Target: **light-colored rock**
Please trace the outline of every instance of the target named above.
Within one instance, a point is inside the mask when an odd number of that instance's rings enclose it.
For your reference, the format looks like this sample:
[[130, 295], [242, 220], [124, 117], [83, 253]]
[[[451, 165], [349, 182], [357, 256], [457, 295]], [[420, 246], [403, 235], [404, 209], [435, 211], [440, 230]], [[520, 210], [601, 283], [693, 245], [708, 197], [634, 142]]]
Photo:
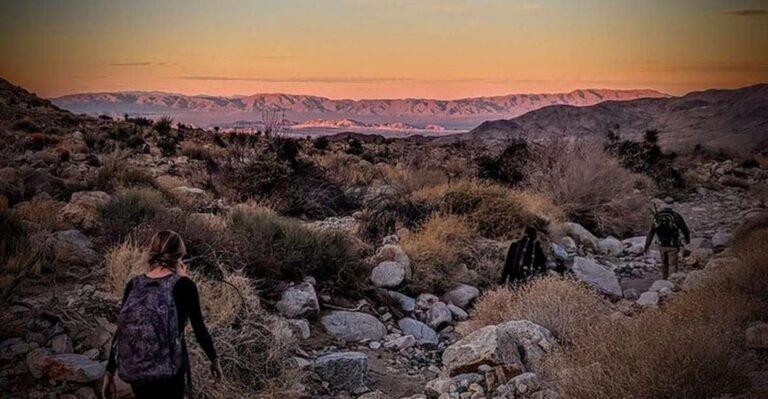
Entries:
[[63, 223], [87, 231], [92, 231], [98, 227], [99, 217], [99, 209], [108, 204], [111, 199], [110, 195], [101, 191], [82, 191], [73, 194], [69, 202], [61, 210], [58, 216], [59, 220]]
[[617, 257], [622, 255], [624, 248], [623, 244], [617, 239], [613, 237], [609, 237], [599, 241], [599, 248], [600, 252], [606, 255], [611, 256]]
[[511, 339], [524, 354], [522, 360], [527, 371], [538, 372], [542, 367], [543, 358], [549, 353], [559, 348], [559, 345], [549, 330], [544, 327], [530, 321], [524, 320], [513, 320], [498, 325], [497, 328], [504, 334]]
[[456, 385], [452, 379], [447, 377], [439, 377], [434, 379], [427, 382], [425, 389], [425, 393], [430, 397], [439, 397], [440, 395], [447, 394], [456, 389]]
[[315, 370], [320, 377], [325, 381], [327, 381], [334, 390], [346, 390], [352, 392], [356, 392], [365, 388], [368, 378], [368, 358], [364, 353], [358, 352], [341, 352], [325, 355], [315, 360]]
[[703, 286], [707, 278], [706, 272], [702, 270], [693, 270], [687, 274], [685, 279], [683, 282], [681, 287], [683, 291], [691, 291]]
[[639, 305], [647, 307], [653, 306], [657, 306], [659, 302], [659, 292], [654, 292], [649, 291], [641, 294], [639, 298], [636, 302]]
[[529, 398], [535, 392], [539, 391], [541, 387], [540, 381], [535, 373], [527, 372], [514, 377], [505, 384], [498, 387], [496, 390], [497, 395], [503, 398]]
[[301, 319], [285, 319], [286, 322], [290, 327], [295, 337], [302, 339], [306, 339], [310, 338], [311, 334], [309, 323], [307, 320]]
[[668, 287], [662, 287], [658, 292], [660, 298], [665, 298], [671, 295], [672, 295], [672, 289]]
[[623, 297], [628, 300], [632, 300], [633, 301], [638, 299], [639, 298], [639, 294], [636, 289], [632, 288], [630, 288], [623, 291]]
[[562, 237], [569, 237], [573, 239], [575, 243], [582, 246], [593, 250], [597, 250], [599, 246], [599, 242], [597, 238], [585, 228], [577, 223], [565, 222], [566, 223], [554, 224], [550, 231], [555, 238], [562, 243]]
[[319, 302], [313, 285], [307, 282], [304, 282], [290, 287], [285, 290], [276, 306], [281, 315], [288, 318], [316, 318], [319, 312]]
[[388, 341], [383, 344], [384, 348], [397, 350], [401, 350], [412, 347], [412, 346], [416, 345], [416, 339], [411, 335], [406, 335], [401, 337]]
[[468, 319], [469, 317], [468, 313], [461, 308], [452, 304], [447, 304], [448, 308], [452, 315], [454, 320], [457, 321], [464, 321]]
[[423, 293], [418, 296], [416, 300], [416, 309], [419, 310], [426, 311], [430, 309], [432, 305], [440, 301], [438, 297], [432, 294], [427, 293]]
[[438, 330], [452, 322], [453, 318], [452, 314], [448, 307], [445, 303], [441, 302], [435, 302], [430, 308], [424, 315], [424, 319], [422, 321], [432, 328]]
[[67, 230], [56, 232], [47, 237], [46, 246], [57, 263], [69, 265], [81, 265], [86, 266], [97, 262], [98, 256], [92, 245], [91, 240], [81, 232], [77, 230]]
[[388, 296], [396, 302], [401, 310], [409, 313], [414, 311], [416, 307], [416, 300], [404, 294], [394, 291], [387, 291]]
[[565, 250], [569, 252], [575, 252], [578, 248], [578, 247], [575, 241], [571, 238], [566, 236], [560, 239], [560, 243]]
[[460, 308], [465, 309], [473, 300], [479, 296], [479, 290], [475, 287], [465, 284], [461, 284], [445, 293], [441, 300], [447, 304], [452, 304]]
[[396, 287], [404, 281], [406, 273], [405, 266], [404, 264], [392, 261], [385, 261], [380, 263], [372, 270], [370, 278], [372, 283], [377, 287], [392, 288]]
[[378, 390], [370, 392], [369, 392], [362, 395], [357, 398], [358, 399], [392, 399], [390, 396]]
[[628, 254], [634, 256], [638, 256], [643, 253], [645, 244], [646, 238], [645, 236], [639, 236], [623, 240], [622, 243], [624, 247], [624, 251]]
[[651, 286], [648, 291], [657, 292], [664, 288], [673, 289], [675, 285], [671, 282], [666, 280], [656, 280]]
[[732, 234], [720, 231], [713, 235], [711, 240], [712, 242], [712, 246], [716, 248], [723, 248], [729, 245], [732, 239]]
[[375, 317], [369, 314], [359, 312], [341, 311], [335, 311], [326, 315], [321, 318], [321, 323], [331, 337], [344, 340], [350, 342], [355, 342], [369, 340], [380, 341], [387, 331], [385, 326]]
[[427, 325], [417, 320], [409, 318], [404, 318], [398, 321], [398, 326], [404, 335], [413, 335], [419, 345], [436, 346], [438, 343], [438, 335], [434, 330]]
[[572, 270], [577, 278], [595, 288], [600, 292], [617, 297], [622, 297], [622, 291], [615, 273], [606, 269], [601, 265], [590, 259], [582, 257], [575, 257]]
[[26, 362], [28, 368], [31, 374], [36, 378], [40, 378], [45, 377], [57, 381], [68, 381], [82, 383], [90, 383], [98, 380], [104, 374], [106, 367], [106, 362], [97, 362], [90, 359], [85, 356], [77, 354], [53, 354], [46, 349], [35, 349], [27, 355]]
[[768, 323], [760, 323], [750, 327], [746, 331], [746, 340], [748, 348], [761, 349], [768, 349]]
[[374, 263], [379, 263], [389, 261], [399, 263], [404, 266], [405, 274], [405, 279], [408, 280], [412, 277], [412, 273], [411, 262], [408, 256], [400, 246], [395, 244], [386, 244], [379, 248], [373, 258]]

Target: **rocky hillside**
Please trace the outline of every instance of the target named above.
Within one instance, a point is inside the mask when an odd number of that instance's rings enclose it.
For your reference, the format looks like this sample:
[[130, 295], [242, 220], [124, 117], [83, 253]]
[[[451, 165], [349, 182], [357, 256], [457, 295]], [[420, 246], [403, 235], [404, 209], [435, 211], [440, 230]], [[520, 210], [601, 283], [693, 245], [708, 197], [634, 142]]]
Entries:
[[569, 136], [603, 136], [611, 130], [623, 136], [638, 138], [648, 129], [656, 129], [662, 133], [662, 141], [668, 148], [681, 148], [701, 144], [709, 146], [747, 149], [757, 145], [764, 145], [768, 137], [768, 85], [762, 84], [735, 90], [711, 90], [696, 92], [680, 97], [645, 99], [623, 102], [610, 101], [587, 107], [553, 106], [534, 111], [513, 119], [488, 121], [480, 125], [465, 135], [454, 137], [460, 140], [472, 140], [490, 145], [521, 136], [533, 139]]
[[[313, 140], [201, 131], [165, 120], [95, 118], [71, 114], [5, 82], [0, 82], [0, 355], [0, 389], [10, 398], [96, 398], [103, 375], [123, 288], [130, 277], [147, 271], [144, 243], [156, 230], [173, 229], [185, 239], [190, 276], [200, 289], [203, 312], [224, 368], [225, 384], [210, 385], [205, 354], [188, 334], [196, 398], [237, 398], [478, 399], [491, 398], [572, 399], [630, 397], [642, 398], [759, 397], [766, 393], [768, 281], [764, 266], [768, 193], [768, 163], [761, 153], [746, 159], [688, 159], [685, 185], [668, 197], [661, 194], [648, 177], [626, 170], [600, 148], [585, 147], [590, 157], [578, 156], [567, 145], [552, 159], [530, 157], [532, 174], [515, 183], [488, 172], [482, 148], [355, 135]], [[684, 215], [694, 234], [683, 252], [680, 271], [661, 281], [657, 250], [643, 254], [644, 236], [650, 217], [646, 208], [653, 202], [671, 204]], [[547, 272], [530, 281], [509, 288], [497, 285], [507, 247], [525, 225], [536, 226], [547, 257]], [[119, 382], [117, 397], [132, 398], [129, 385]]]

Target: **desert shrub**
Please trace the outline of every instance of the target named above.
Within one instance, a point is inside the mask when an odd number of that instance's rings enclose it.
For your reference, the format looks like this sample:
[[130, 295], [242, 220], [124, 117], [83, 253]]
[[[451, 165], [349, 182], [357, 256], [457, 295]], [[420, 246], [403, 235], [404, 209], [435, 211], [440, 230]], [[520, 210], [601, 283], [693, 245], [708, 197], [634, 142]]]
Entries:
[[528, 225], [533, 225], [539, 227], [546, 227], [547, 222], [559, 220], [561, 216], [560, 211], [546, 196], [538, 194], [513, 190], [497, 185], [468, 180], [461, 180], [448, 184], [444, 184], [423, 189], [416, 192], [412, 195], [412, 199], [415, 203], [420, 204], [429, 209], [445, 213], [465, 216], [467, 221], [481, 236], [488, 237], [501, 238], [516, 235], [521, 227]]
[[497, 156], [485, 155], [477, 158], [476, 162], [478, 169], [479, 178], [492, 180], [503, 184], [514, 185], [521, 183], [525, 176], [524, 169], [531, 155], [527, 141], [520, 139], [515, 139]]
[[170, 134], [172, 127], [174, 122], [172, 118], [168, 116], [164, 116], [154, 122], [154, 128], [161, 136]]
[[31, 222], [38, 226], [40, 230], [54, 231], [62, 229], [64, 227], [58, 217], [60, 211], [65, 204], [52, 198], [49, 194], [42, 193], [35, 195], [31, 200], [17, 204], [14, 209], [17, 215], [24, 220]]
[[316, 156], [314, 159], [317, 164], [325, 170], [330, 178], [339, 184], [348, 187], [367, 186], [372, 184], [374, 180], [381, 177], [381, 173], [378, 167], [366, 161], [362, 161], [359, 157], [339, 152], [329, 152]]
[[13, 284], [18, 283], [24, 274], [37, 273], [42, 269], [43, 261], [39, 255], [41, 249], [38, 241], [30, 239], [30, 235], [21, 219], [15, 213], [8, 210], [0, 210], [0, 292], [3, 292]]
[[[718, 397], [743, 394], [750, 387], [749, 374], [759, 367], [745, 352], [744, 329], [750, 321], [765, 318], [767, 301], [764, 294], [768, 286], [768, 271], [765, 267], [765, 258], [768, 254], [764, 244], [768, 236], [767, 225], [752, 225], [753, 229], [739, 238], [732, 248], [737, 261], [715, 270], [706, 269], [707, 275], [700, 287], [672, 299], [660, 309], [649, 310], [634, 318], [595, 330], [577, 339], [571, 349], [559, 357], [552, 357], [548, 370], [560, 395], [571, 398], [679, 398]], [[571, 377], [558, 375], [563, 368], [577, 368], [568, 373]]]
[[365, 150], [360, 140], [357, 139], [353, 137], [347, 140], [347, 147], [345, 151], [347, 154], [358, 155], [362, 154]]
[[470, 320], [459, 325], [459, 332], [465, 335], [480, 328], [512, 320], [528, 320], [545, 327], [550, 330], [560, 343], [568, 345], [578, 338], [607, 322], [610, 306], [592, 290], [576, 280], [559, 277], [540, 277], [520, 285], [512, 287], [501, 287], [485, 292], [475, 303], [474, 312]]
[[43, 133], [49, 136], [58, 136], [63, 134], [64, 130], [61, 128], [57, 126], [49, 126], [44, 129]]
[[412, 261], [413, 273], [413, 279], [412, 284], [415, 289], [426, 292], [441, 292], [447, 290], [462, 276], [457, 274], [461, 272], [462, 257], [466, 252], [472, 233], [471, 229], [460, 217], [452, 215], [440, 215], [434, 214], [418, 230], [404, 238], [401, 243], [404, 249]]
[[431, 211], [421, 204], [415, 203], [405, 196], [393, 194], [384, 194], [378, 196], [371, 200], [367, 201], [363, 209], [359, 220], [358, 235], [369, 243], [378, 244], [380, 240], [384, 237], [395, 233], [398, 227], [405, 227], [411, 229], [416, 228], [430, 215]]
[[102, 165], [98, 170], [92, 184], [97, 189], [104, 191], [110, 192], [122, 187], [145, 187], [157, 189], [162, 189], [153, 176], [146, 171], [135, 167], [128, 167], [126, 159], [128, 157], [123, 153], [116, 151], [102, 157]]
[[629, 140], [622, 140], [617, 134], [610, 132], [607, 136], [607, 140], [604, 147], [607, 152], [617, 157], [622, 166], [635, 173], [642, 173], [648, 175], [661, 190], [678, 190], [685, 187], [685, 180], [682, 174], [673, 164], [677, 154], [671, 153], [664, 153], [659, 145], [659, 132], [655, 130], [647, 130], [641, 143]]
[[447, 183], [449, 179], [447, 174], [443, 171], [425, 167], [420, 167], [402, 164], [398, 164], [393, 166], [388, 164], [381, 164], [378, 168], [381, 175], [381, 179], [394, 190], [397, 194], [406, 196], [419, 190]]
[[577, 141], [558, 141], [550, 143], [537, 153], [535, 162], [530, 166], [525, 185], [531, 190], [543, 193], [560, 206], [569, 220], [579, 223], [591, 231], [608, 235], [625, 236], [639, 233], [646, 226], [648, 197], [635, 193], [636, 189], [648, 191], [649, 184], [646, 178], [626, 170], [614, 159], [608, 156], [597, 142], [585, 140]]
[[307, 227], [297, 221], [284, 218], [279, 216], [269, 209], [250, 206], [239, 206], [232, 212], [231, 219], [232, 231], [237, 241], [238, 251], [246, 265], [245, 272], [252, 277], [265, 277], [277, 279], [299, 280], [306, 276], [311, 276], [324, 283], [333, 283], [334, 289], [347, 290], [357, 287], [365, 278], [365, 269], [358, 250], [352, 245], [349, 237], [343, 232], [328, 230], [318, 230]]
[[210, 149], [200, 143], [190, 142], [184, 142], [181, 146], [181, 154], [191, 159], [211, 162], [214, 158], [214, 157]]
[[90, 149], [95, 150], [102, 149], [106, 144], [106, 140], [107, 136], [99, 132], [89, 130], [84, 133], [83, 139], [86, 145]]
[[16, 131], [22, 131], [28, 133], [34, 133], [41, 132], [42, 128], [34, 122], [28, 119], [20, 119], [12, 124], [11, 128]]
[[109, 203], [100, 209], [100, 215], [103, 225], [103, 230], [107, 239], [113, 242], [121, 241], [132, 230], [136, 227], [154, 218], [165, 211], [167, 204], [166, 200], [162, 193], [156, 190], [148, 188], [129, 188], [118, 192], [114, 195]]
[[43, 133], [34, 133], [29, 135], [26, 142], [26, 147], [33, 151], [40, 151], [51, 145], [58, 143], [58, 140]]
[[328, 149], [330, 143], [328, 139], [329, 138], [323, 137], [325, 136], [321, 136], [316, 138], [313, 142], [313, 147], [319, 150], [324, 150]]

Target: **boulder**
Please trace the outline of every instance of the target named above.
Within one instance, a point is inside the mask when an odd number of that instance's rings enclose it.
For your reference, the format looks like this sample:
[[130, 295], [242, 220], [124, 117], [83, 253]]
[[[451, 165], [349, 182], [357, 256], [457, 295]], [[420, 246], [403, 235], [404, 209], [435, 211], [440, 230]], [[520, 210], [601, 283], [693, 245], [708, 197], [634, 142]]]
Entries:
[[66, 381], [82, 383], [91, 383], [101, 378], [106, 369], [106, 362], [100, 362], [94, 361], [85, 356], [77, 354], [53, 354], [46, 349], [35, 349], [26, 356], [26, 363], [28, 368], [33, 377], [38, 378], [45, 377], [57, 381]]
[[761, 349], [768, 349], [768, 323], [760, 323], [750, 327], [746, 331], [746, 340], [748, 348]]
[[44, 192], [60, 200], [66, 200], [74, 187], [72, 183], [39, 170], [35, 169], [24, 175], [23, 182], [24, 194], [25, 198], [30, 198], [39, 193]]
[[111, 197], [107, 193], [100, 191], [81, 191], [73, 194], [69, 203], [62, 208], [58, 217], [62, 223], [87, 231], [92, 231], [97, 228], [99, 217], [99, 209], [109, 203]]
[[598, 249], [599, 245], [598, 239], [584, 227], [576, 223], [568, 222], [556, 224], [550, 229], [552, 234], [556, 240], [562, 242], [562, 237], [569, 237], [575, 241], [575, 243], [584, 247], [594, 250]]
[[358, 352], [340, 352], [326, 355], [316, 359], [314, 368], [317, 374], [325, 381], [329, 383], [332, 389], [337, 390], [344, 390], [352, 392], [357, 392], [365, 388], [368, 378], [368, 358], [364, 353]]
[[374, 341], [380, 341], [387, 331], [385, 326], [375, 317], [369, 314], [359, 312], [343, 311], [334, 311], [321, 318], [321, 323], [331, 337], [349, 342], [353, 342], [369, 340]]
[[416, 300], [404, 294], [394, 291], [387, 291], [387, 295], [398, 304], [399, 308], [404, 311], [409, 313], [414, 311], [416, 307]]
[[657, 292], [658, 292], [664, 288], [667, 288], [671, 290], [674, 288], [674, 284], [672, 282], [665, 280], [656, 280], [651, 286], [648, 291]]
[[452, 304], [460, 308], [465, 309], [473, 300], [479, 296], [479, 290], [475, 287], [465, 284], [461, 284], [445, 293], [441, 300], [447, 304]]
[[398, 286], [404, 281], [406, 272], [404, 264], [392, 261], [385, 261], [380, 263], [372, 270], [370, 278], [372, 283], [377, 287], [392, 288]]
[[319, 312], [319, 302], [314, 288], [312, 284], [308, 282], [304, 282], [287, 288], [283, 293], [280, 300], [276, 306], [281, 315], [288, 318], [316, 318]]
[[559, 345], [549, 330], [544, 327], [527, 320], [513, 320], [498, 325], [497, 328], [514, 342], [521, 352], [521, 357], [522, 361], [525, 366], [526, 371], [538, 372], [541, 368], [543, 357], [547, 354], [557, 349]]
[[524, 366], [520, 358], [516, 342], [503, 331], [496, 326], [486, 326], [468, 335], [446, 348], [442, 356], [442, 363], [450, 375], [475, 372], [481, 365], [496, 366], [510, 366], [517, 375], [524, 372]]
[[613, 237], [609, 237], [599, 241], [599, 246], [600, 252], [606, 255], [616, 257], [621, 256], [623, 252], [624, 248], [623, 244], [617, 239]]
[[639, 294], [636, 289], [632, 288], [628, 288], [630, 289], [625, 289], [623, 292], [623, 297], [628, 300], [636, 300], [639, 298]]
[[416, 310], [426, 311], [430, 309], [434, 304], [440, 301], [438, 297], [432, 294], [426, 293], [419, 295], [416, 300]]
[[541, 389], [541, 385], [537, 375], [535, 373], [527, 372], [514, 377], [504, 384], [496, 388], [497, 395], [503, 398], [529, 398], [534, 393]]
[[286, 322], [290, 328], [294, 336], [301, 339], [306, 339], [310, 338], [311, 334], [310, 327], [308, 321], [303, 319], [285, 319]]
[[422, 321], [432, 328], [438, 330], [451, 323], [453, 319], [452, 313], [446, 304], [442, 302], [437, 302], [432, 305], [428, 311], [424, 313]]
[[683, 291], [690, 291], [698, 288], [702, 286], [707, 279], [706, 272], [702, 270], [693, 270], [687, 274], [683, 282], [681, 287]]
[[432, 380], [428, 381], [425, 387], [425, 392], [429, 398], [434, 398], [443, 397], [440, 395], [446, 395], [455, 390], [457, 386], [454, 381], [450, 378], [446, 377], [439, 377]]
[[436, 332], [426, 324], [411, 318], [404, 318], [398, 321], [398, 326], [404, 335], [409, 335], [413, 336], [419, 345], [436, 346], [438, 343], [438, 336]]
[[713, 235], [711, 240], [712, 242], [712, 246], [716, 248], [724, 248], [730, 244], [732, 238], [732, 234], [720, 231]]
[[92, 245], [91, 240], [81, 232], [77, 230], [67, 230], [56, 232], [47, 237], [46, 246], [50, 251], [51, 256], [58, 263], [70, 265], [91, 265], [97, 261], [98, 256]]
[[623, 240], [622, 243], [624, 247], [624, 251], [629, 255], [638, 256], [643, 253], [645, 244], [646, 238], [645, 236], [639, 236]]
[[563, 248], [568, 252], [575, 252], [578, 248], [577, 244], [576, 243], [572, 238], [568, 237], [562, 237], [559, 241]]
[[572, 270], [577, 278], [593, 287], [602, 293], [618, 297], [622, 297], [622, 291], [615, 273], [606, 269], [601, 265], [590, 259], [582, 257], [575, 257], [573, 263]]
[[464, 321], [468, 319], [469, 317], [468, 313], [461, 308], [452, 304], [447, 304], [448, 308], [452, 315], [454, 320], [459, 321]]
[[411, 262], [408, 256], [400, 246], [395, 244], [386, 244], [379, 248], [379, 249], [373, 258], [374, 263], [380, 263], [386, 261], [396, 262], [402, 264], [406, 273], [405, 278], [407, 280], [411, 278]]
[[659, 302], [660, 297], [658, 292], [647, 291], [641, 294], [639, 298], [636, 302], [639, 305], [646, 307], [650, 307], [657, 306]]

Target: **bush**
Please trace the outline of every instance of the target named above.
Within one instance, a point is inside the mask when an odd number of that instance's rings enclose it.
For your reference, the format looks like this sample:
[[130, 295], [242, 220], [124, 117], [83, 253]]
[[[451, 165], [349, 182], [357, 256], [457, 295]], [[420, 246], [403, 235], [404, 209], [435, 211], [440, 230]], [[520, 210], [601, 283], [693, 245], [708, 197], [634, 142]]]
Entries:
[[129, 188], [118, 192], [114, 195], [109, 203], [100, 210], [100, 214], [105, 235], [111, 242], [120, 242], [136, 227], [151, 220], [166, 210], [167, 201], [159, 191], [147, 188]]
[[414, 193], [412, 197], [413, 202], [421, 205], [428, 209], [449, 214], [465, 216], [467, 221], [481, 236], [495, 238], [503, 238], [516, 235], [521, 228], [527, 225], [531, 225], [544, 228], [550, 221], [558, 221], [561, 217], [560, 210], [543, 195], [528, 192], [516, 191], [497, 185], [489, 184], [468, 180], [460, 180], [453, 183], [440, 185], [423, 189]]
[[502, 153], [495, 157], [486, 155], [477, 158], [476, 162], [478, 169], [478, 174], [480, 178], [487, 179], [501, 183], [511, 185], [516, 185], [522, 182], [525, 176], [524, 169], [530, 157], [530, 153], [528, 143], [524, 140], [520, 139], [516, 139], [509, 144]]
[[442, 292], [452, 287], [462, 276], [457, 274], [461, 271], [462, 255], [466, 253], [472, 233], [470, 229], [461, 218], [451, 215], [433, 215], [422, 225], [420, 229], [404, 238], [401, 243], [403, 248], [412, 261], [413, 273], [413, 280], [411, 284], [415, 289], [425, 292]]
[[42, 128], [34, 122], [28, 119], [20, 119], [12, 124], [11, 128], [16, 131], [22, 131], [28, 133], [37, 133], [42, 131]]
[[41, 230], [54, 231], [60, 230], [64, 227], [58, 217], [61, 210], [65, 204], [54, 199], [48, 194], [42, 193], [34, 196], [31, 200], [17, 204], [14, 209], [18, 216], [24, 220], [36, 224]]
[[154, 122], [154, 129], [161, 135], [159, 136], [164, 136], [169, 135], [172, 129], [173, 121], [172, 117], [167, 116], [163, 116], [158, 120]]
[[181, 154], [191, 159], [205, 161], [209, 162], [213, 161], [214, 157], [211, 150], [202, 144], [193, 142], [184, 142], [181, 146]]
[[328, 139], [329, 138], [323, 137], [325, 136], [321, 136], [316, 138], [313, 142], [313, 147], [319, 150], [324, 150], [328, 149], [330, 143]]
[[138, 187], [144, 187], [161, 189], [155, 178], [145, 171], [134, 167], [127, 167], [125, 157], [122, 153], [116, 152], [103, 157], [102, 165], [98, 170], [93, 185], [96, 188], [103, 191], [110, 192], [119, 188]]
[[27, 148], [33, 151], [40, 151], [51, 145], [57, 144], [59, 140], [55, 138], [42, 133], [33, 133], [28, 137], [27, 144]]
[[280, 217], [270, 210], [251, 206], [239, 206], [231, 214], [232, 230], [238, 246], [238, 251], [246, 265], [245, 272], [252, 277], [299, 280], [306, 276], [312, 276], [319, 282], [332, 285], [334, 289], [350, 294], [366, 278], [366, 271], [358, 250], [352, 246], [349, 236], [339, 231], [322, 231], [309, 228], [296, 221]]
[[641, 232], [647, 222], [649, 198], [644, 195], [635, 193], [635, 189], [648, 190], [649, 182], [646, 178], [628, 171], [604, 152], [598, 142], [582, 140], [580, 141], [560, 141], [549, 143], [538, 152], [526, 178], [525, 186], [533, 191], [541, 192], [560, 206], [569, 220], [582, 224], [586, 228], [599, 234], [622, 236], [635, 235]]
[[539, 277], [516, 287], [500, 287], [484, 293], [475, 303], [474, 312], [470, 320], [459, 325], [458, 330], [463, 336], [488, 325], [493, 325], [512, 320], [528, 320], [545, 327], [550, 330], [560, 343], [569, 345], [592, 330], [608, 322], [608, 314], [610, 307], [603, 299], [592, 290], [576, 280], [559, 277]]
[[[673, 298], [660, 309], [646, 311], [637, 317], [597, 329], [577, 339], [568, 352], [552, 359], [548, 369], [556, 388], [562, 396], [570, 398], [683, 398], [716, 397], [745, 394], [750, 386], [749, 375], [760, 367], [745, 351], [744, 330], [750, 321], [764, 319], [768, 314], [765, 293], [768, 288], [768, 269], [764, 268], [768, 251], [764, 244], [768, 236], [768, 226], [759, 224], [739, 237], [731, 250], [737, 259], [726, 267], [705, 270], [706, 277], [698, 288]], [[564, 368], [575, 368], [572, 378], [558, 378], [557, 374]]]
[[672, 153], [667, 154], [662, 151], [658, 143], [659, 139], [659, 132], [655, 130], [647, 130], [643, 142], [636, 142], [629, 140], [623, 140], [613, 132], [609, 133], [604, 147], [607, 152], [618, 158], [622, 166], [635, 173], [643, 173], [649, 176], [661, 190], [677, 190], [685, 187], [685, 180], [682, 174], [673, 164], [676, 154]]

